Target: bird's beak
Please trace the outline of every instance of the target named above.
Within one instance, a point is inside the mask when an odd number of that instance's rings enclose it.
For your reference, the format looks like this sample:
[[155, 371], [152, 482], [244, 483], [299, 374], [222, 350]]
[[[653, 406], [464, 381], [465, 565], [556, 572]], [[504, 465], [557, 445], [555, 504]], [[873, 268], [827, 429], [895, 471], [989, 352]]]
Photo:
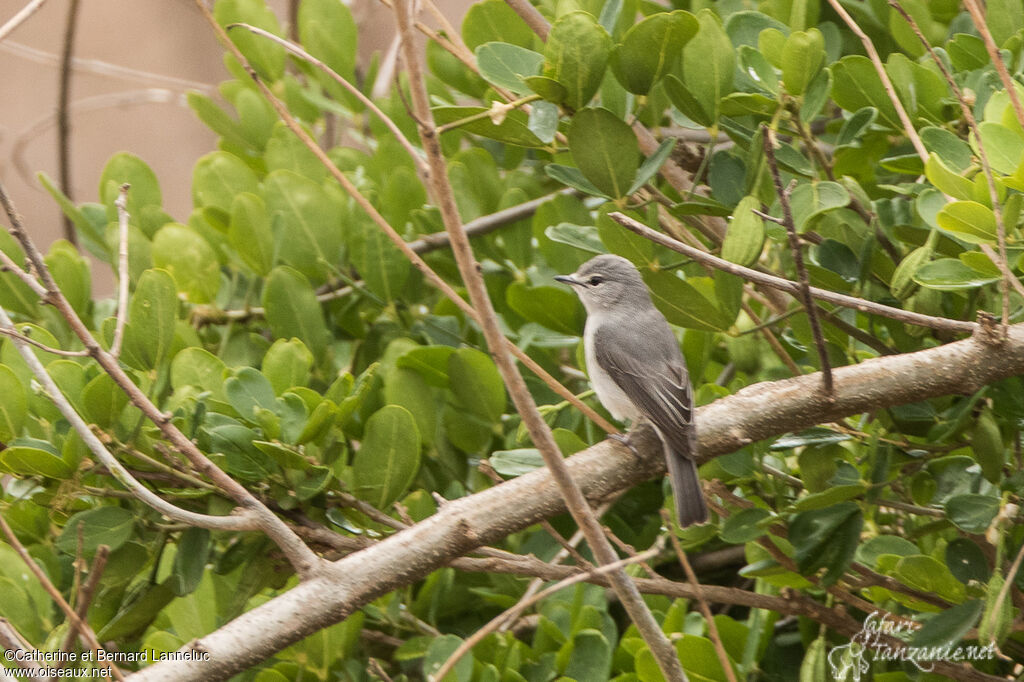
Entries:
[[555, 280], [564, 283], [574, 286], [583, 283], [578, 280], [572, 275], [561, 275], [553, 277]]

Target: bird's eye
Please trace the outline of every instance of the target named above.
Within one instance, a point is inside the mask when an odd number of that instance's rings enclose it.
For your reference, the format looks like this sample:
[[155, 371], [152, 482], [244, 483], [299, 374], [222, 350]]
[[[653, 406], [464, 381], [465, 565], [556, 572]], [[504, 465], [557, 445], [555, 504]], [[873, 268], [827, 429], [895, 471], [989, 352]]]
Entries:
[[596, 286], [602, 283], [605, 280], [600, 276], [596, 275], [589, 278], [588, 282], [590, 286]]

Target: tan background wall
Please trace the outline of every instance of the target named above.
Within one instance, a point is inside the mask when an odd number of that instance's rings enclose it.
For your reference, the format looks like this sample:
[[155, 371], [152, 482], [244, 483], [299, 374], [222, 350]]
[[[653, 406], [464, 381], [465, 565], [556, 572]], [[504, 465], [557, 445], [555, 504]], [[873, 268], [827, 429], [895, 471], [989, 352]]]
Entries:
[[[189, 214], [191, 170], [196, 159], [215, 148], [215, 136], [198, 121], [185, 103], [184, 93], [195, 88], [214, 95], [216, 84], [228, 76], [222, 64], [222, 50], [191, 0], [80, 0], [71, 97], [71, 190], [76, 201], [96, 201], [100, 174], [109, 156], [119, 151], [130, 151], [148, 162], [160, 179], [166, 210], [182, 221]], [[42, 170], [57, 180], [58, 163], [56, 115], [59, 84], [59, 62], [69, 0], [47, 0], [38, 11], [0, 43], [0, 177], [23, 215], [27, 227], [42, 245], [60, 236], [62, 228], [59, 209], [37, 182], [35, 173]], [[392, 34], [390, 11], [374, 0], [362, 0], [352, 9], [360, 28], [360, 55], [388, 48]], [[0, 0], [0, 26], [25, 6], [28, 0]], [[445, 5], [448, 16], [459, 17], [469, 0], [449, 0]], [[288, 0], [272, 0], [270, 4], [284, 24], [288, 15]], [[95, 273], [101, 292], [110, 292], [112, 279], [108, 273]]]

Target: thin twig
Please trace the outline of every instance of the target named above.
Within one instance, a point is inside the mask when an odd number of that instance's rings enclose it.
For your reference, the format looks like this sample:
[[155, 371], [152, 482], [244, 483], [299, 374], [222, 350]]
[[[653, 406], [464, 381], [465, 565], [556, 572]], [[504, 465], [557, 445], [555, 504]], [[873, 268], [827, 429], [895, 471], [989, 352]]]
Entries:
[[668, 534], [673, 548], [690, 584], [693, 588], [697, 597], [698, 606], [707, 624], [709, 636], [713, 644], [724, 673], [729, 682], [737, 682], [733, 666], [725, 649], [713, 615], [704, 596], [702, 587], [674, 530], [671, 517], [666, 510], [662, 510], [663, 521], [669, 529]]
[[536, 7], [526, 0], [506, 0], [506, 2], [526, 23], [542, 40], [546, 42], [551, 26], [547, 20], [539, 11]]
[[[82, 622], [86, 622], [86, 617], [107, 562], [111, 548], [107, 545], [98, 545], [86, 582], [81, 587], [78, 593], [78, 599], [75, 610]], [[78, 634], [78, 627], [73, 623], [69, 623], [69, 627], [62, 644], [60, 650], [64, 652], [70, 651]]]
[[781, 177], [774, 154], [775, 138], [774, 131], [767, 127], [763, 127], [763, 148], [783, 213], [783, 219], [799, 281], [801, 298], [809, 320], [814, 340], [818, 353], [822, 371], [823, 387], [826, 395], [833, 396], [834, 390], [831, 365], [817, 312], [817, 308], [811, 295], [809, 275], [804, 262], [799, 239], [793, 219], [789, 198], [792, 189], [783, 187]]
[[976, 0], [964, 0], [964, 4], [970, 14], [975, 27], [982, 39], [991, 60], [1009, 97], [1019, 124], [1024, 128], [1024, 108], [1017, 93], [1014, 81], [1009, 73], [996, 44], [988, 28], [984, 12]]
[[462, 642], [459, 646], [429, 679], [434, 681], [441, 680], [452, 670], [456, 663], [478, 643], [505, 623], [516, 620], [526, 609], [551, 595], [568, 587], [616, 571], [620, 571], [626, 566], [656, 557], [660, 552], [660, 546], [657, 545], [641, 553], [607, 564], [589, 569], [581, 573], [565, 578], [525, 600], [519, 602], [511, 608], [501, 613]]
[[81, 357], [88, 356], [88, 352], [84, 350], [70, 351], [51, 347], [19, 332], [13, 328], [0, 327], [0, 334], [8, 337], [17, 339], [35, 347], [45, 352], [64, 357]]
[[1003, 604], [1015, 582], [1017, 573], [1024, 559], [1024, 545], [1023, 543], [1005, 577], [1005, 580], [997, 596], [995, 604], [990, 613], [988, 625], [989, 632], [995, 632], [997, 620]]
[[[10, 545], [20, 557], [29, 571], [33, 574], [50, 597], [58, 606], [70, 623], [78, 629], [83, 639], [94, 652], [104, 651], [92, 628], [74, 611], [55, 586], [50, 579], [31, 556], [2, 515], [0, 515], [0, 529]], [[109, 669], [118, 680], [124, 680], [124, 676], [116, 665], [111, 665]]]
[[394, 139], [404, 148], [417, 167], [422, 178], [427, 171], [427, 167], [421, 152], [414, 146], [389, 116], [382, 111], [377, 105], [358, 88], [323, 62], [310, 54], [300, 46], [263, 29], [244, 23], [234, 23], [224, 27], [229, 31], [234, 28], [242, 28], [267, 39], [281, 46], [287, 51], [308, 62], [326, 74], [362, 103], [370, 111], [379, 118], [392, 134]]
[[843, 7], [838, 0], [828, 0], [831, 6], [853, 32], [861, 41], [898, 116], [916, 152], [923, 162], [927, 162], [929, 154], [900, 100], [891, 81], [886, 72], [880, 57], [870, 38]]
[[127, 209], [127, 195], [130, 185], [126, 183], [121, 185], [118, 198], [114, 201], [118, 217], [119, 238], [118, 245], [118, 301], [114, 334], [110, 353], [115, 359], [120, 356], [128, 310], [129, 280], [129, 257], [128, 250], [129, 216]]
[[0, 27], [0, 42], [5, 38], [39, 9], [46, 0], [31, 0], [18, 12], [9, 20]]
[[[333, 178], [337, 180], [343, 189], [423, 275], [429, 282], [479, 325], [480, 321], [477, 311], [467, 302], [420, 257], [387, 221], [373, 205], [337, 167], [323, 150], [298, 123], [281, 100], [268, 88], [210, 13], [201, 0], [195, 2], [213, 29], [220, 36], [223, 43], [235, 56], [248, 72], [266, 99], [274, 108], [280, 118], [324, 165]], [[520, 362], [565, 400], [569, 401], [589, 419], [607, 433], [619, 433], [617, 428], [580, 400], [510, 340], [504, 339], [505, 346]]]
[[[473, 307], [478, 314], [482, 331], [517, 411], [556, 482], [571, 514], [585, 535], [597, 562], [602, 565], [614, 564], [617, 557], [579, 486], [570, 474], [549, 427], [540, 413], [523, 378], [514, 363], [468, 239], [463, 230], [429, 102], [419, 56], [416, 52], [411, 26], [413, 15], [408, 0], [395, 0], [395, 14], [402, 45], [402, 52], [421, 141], [430, 166], [430, 192], [439, 208], [445, 228], [449, 232], [453, 254]], [[675, 650], [653, 616], [633, 582], [621, 568], [610, 573], [613, 588], [623, 606], [649, 647], [666, 679], [672, 682], [686, 679]]]
[[[700, 262], [756, 283], [798, 295], [801, 286], [796, 282], [738, 265], [691, 247], [652, 229], [619, 212], [611, 212], [609, 217], [628, 229], [652, 241]], [[865, 313], [875, 314], [910, 324], [944, 331], [962, 333], [974, 333], [978, 327], [976, 323], [931, 316], [891, 307], [875, 302], [810, 286], [810, 293], [814, 298]]]
[[[78, 23], [79, 0], [70, 0], [67, 13], [61, 57], [57, 114], [58, 128], [58, 172], [61, 191], [69, 198], [73, 197], [71, 173], [70, 127], [69, 107], [72, 73], [71, 64], [73, 56], [76, 30]], [[68, 215], [62, 215], [65, 238], [74, 245], [78, 246], [78, 236], [73, 224]]]
[[[1000, 283], [1002, 302], [1002, 324], [1005, 330], [1008, 324], [1009, 308], [1009, 288], [1014, 285], [1019, 289], [1020, 283], [1009, 270], [1006, 248], [1006, 230], [997, 186], [979, 128], [973, 113], [956, 81], [938, 56], [914, 19], [897, 0], [889, 0], [889, 4], [906, 20], [917, 37], [921, 41], [951, 89], [960, 107], [963, 116], [975, 138], [983, 171], [985, 176], [993, 211], [996, 221], [999, 256], [989, 255], [991, 249], [985, 252], [998, 266], [1003, 276]], [[977, 26], [978, 20], [974, 13], [979, 10], [972, 0], [966, 3]], [[997, 66], [1002, 63], [993, 42], [990, 57], [994, 53], [994, 59], [998, 61]], [[1016, 92], [1008, 81], [1004, 79], [1004, 84], [1009, 90], [1011, 97], [1015, 98]], [[981, 16], [979, 32], [983, 27], [987, 35], [987, 28]], [[1021, 105], [1018, 100], [1014, 99], [1015, 109]], [[982, 251], [989, 247], [985, 244], [981, 244]], [[1000, 76], [1006, 71], [1004, 64]], [[991, 42], [990, 34], [986, 46]], [[1024, 126], [1024, 117], [1020, 123]], [[1022, 116], [1018, 108], [1018, 116]]]

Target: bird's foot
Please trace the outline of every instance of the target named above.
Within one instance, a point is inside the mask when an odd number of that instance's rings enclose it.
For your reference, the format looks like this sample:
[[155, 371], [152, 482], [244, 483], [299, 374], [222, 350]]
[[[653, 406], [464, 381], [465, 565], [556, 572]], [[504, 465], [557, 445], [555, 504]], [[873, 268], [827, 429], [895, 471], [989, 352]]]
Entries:
[[608, 437], [624, 445], [632, 452], [634, 456], [640, 459], [640, 455], [638, 451], [632, 443], [629, 434], [611, 433]]

